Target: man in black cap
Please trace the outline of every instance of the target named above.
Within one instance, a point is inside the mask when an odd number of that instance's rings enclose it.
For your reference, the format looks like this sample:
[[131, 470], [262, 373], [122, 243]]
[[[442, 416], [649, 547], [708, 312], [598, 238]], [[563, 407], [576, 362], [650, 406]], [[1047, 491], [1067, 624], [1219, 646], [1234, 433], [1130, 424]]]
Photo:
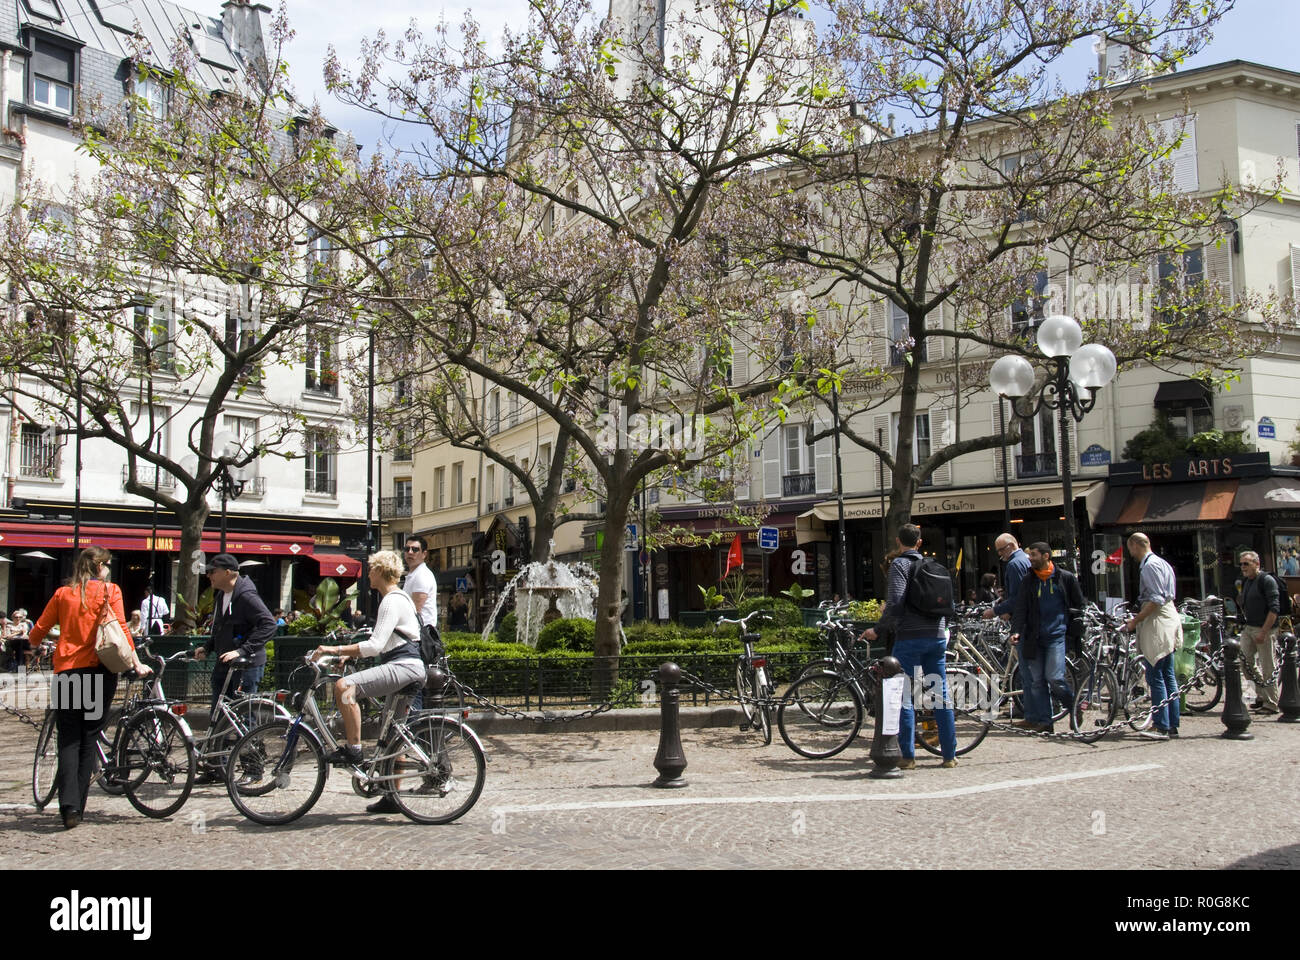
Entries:
[[208, 644], [195, 650], [196, 659], [205, 659], [209, 649], [220, 657], [213, 670], [211, 711], [215, 712], [217, 701], [229, 669], [225, 664], [240, 658], [248, 659], [250, 666], [241, 669], [231, 685], [228, 695], [255, 692], [264, 671], [266, 662], [265, 643], [276, 635], [276, 620], [259, 596], [251, 579], [239, 574], [239, 563], [232, 555], [223, 553], [215, 556], [207, 566], [207, 574], [214, 590], [215, 606], [211, 638]]

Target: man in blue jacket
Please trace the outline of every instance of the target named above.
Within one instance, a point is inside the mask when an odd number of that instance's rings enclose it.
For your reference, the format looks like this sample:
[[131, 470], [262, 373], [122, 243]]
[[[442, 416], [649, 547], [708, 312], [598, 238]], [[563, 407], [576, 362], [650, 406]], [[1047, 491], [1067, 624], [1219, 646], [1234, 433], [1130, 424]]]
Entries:
[[995, 549], [1000, 559], [1006, 564], [1003, 579], [1006, 595], [1004, 600], [987, 609], [983, 613], [984, 619], [990, 619], [996, 616], [1010, 617], [1013, 610], [1020, 586], [1031, 567], [1030, 561], [1024, 550], [1020, 549], [1017, 539], [1010, 533], [1003, 533], [995, 540]]
[[1053, 564], [1051, 558], [1051, 547], [1045, 542], [1030, 544], [1027, 554], [1032, 568], [1020, 583], [1012, 616], [1010, 641], [1019, 646], [1025, 718], [1014, 725], [1042, 732], [1052, 732], [1052, 695], [1071, 710], [1075, 695], [1066, 679], [1066, 641], [1072, 610], [1081, 610], [1084, 605], [1082, 591], [1074, 574]]

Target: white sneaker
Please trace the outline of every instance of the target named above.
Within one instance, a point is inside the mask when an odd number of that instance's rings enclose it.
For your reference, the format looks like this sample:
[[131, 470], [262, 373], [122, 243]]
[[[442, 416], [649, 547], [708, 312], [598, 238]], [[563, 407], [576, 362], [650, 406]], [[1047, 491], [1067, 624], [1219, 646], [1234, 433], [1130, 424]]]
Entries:
[[1154, 728], [1150, 728], [1139, 732], [1140, 736], [1149, 740], [1162, 741], [1166, 741], [1170, 739], [1168, 733]]

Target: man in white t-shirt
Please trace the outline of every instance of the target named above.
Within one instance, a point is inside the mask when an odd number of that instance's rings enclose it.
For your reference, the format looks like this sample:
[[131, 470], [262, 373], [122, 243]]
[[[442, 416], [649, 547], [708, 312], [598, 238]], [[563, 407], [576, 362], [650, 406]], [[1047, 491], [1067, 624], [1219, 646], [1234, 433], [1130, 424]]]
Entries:
[[146, 632], [151, 635], [162, 635], [164, 628], [164, 621], [169, 615], [169, 607], [165, 597], [158, 594], [149, 594], [143, 601], [140, 609], [146, 624]]
[[407, 571], [401, 588], [412, 600], [418, 612], [421, 625], [430, 625], [437, 626], [437, 590], [435, 576], [426, 564], [427, 554], [427, 545], [425, 540], [417, 535], [406, 538], [403, 556]]

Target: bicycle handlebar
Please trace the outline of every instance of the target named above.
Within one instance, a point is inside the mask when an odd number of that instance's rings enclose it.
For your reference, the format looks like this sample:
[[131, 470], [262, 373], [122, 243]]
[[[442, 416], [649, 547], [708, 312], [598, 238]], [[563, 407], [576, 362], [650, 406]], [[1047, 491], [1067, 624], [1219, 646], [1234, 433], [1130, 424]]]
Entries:
[[716, 632], [718, 625], [723, 624], [740, 626], [742, 630], [747, 627], [750, 620], [756, 617], [768, 620], [775, 619], [772, 611], [759, 609], [753, 611], [744, 617], [736, 619], [721, 617], [717, 618], [714, 622], [714, 632]]

